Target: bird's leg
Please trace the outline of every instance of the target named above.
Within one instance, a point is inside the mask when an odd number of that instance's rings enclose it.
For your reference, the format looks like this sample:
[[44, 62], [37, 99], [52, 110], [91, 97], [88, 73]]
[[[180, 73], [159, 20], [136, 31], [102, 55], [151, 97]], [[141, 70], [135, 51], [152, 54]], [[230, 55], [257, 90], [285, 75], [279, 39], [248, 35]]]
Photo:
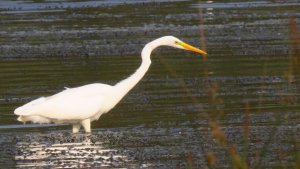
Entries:
[[73, 130], [72, 128], [73, 133], [78, 133], [80, 129], [81, 125], [82, 124], [73, 124]]
[[90, 119], [84, 119], [86, 120], [82, 120], [81, 123], [86, 133], [90, 133], [91, 131], [91, 123]]

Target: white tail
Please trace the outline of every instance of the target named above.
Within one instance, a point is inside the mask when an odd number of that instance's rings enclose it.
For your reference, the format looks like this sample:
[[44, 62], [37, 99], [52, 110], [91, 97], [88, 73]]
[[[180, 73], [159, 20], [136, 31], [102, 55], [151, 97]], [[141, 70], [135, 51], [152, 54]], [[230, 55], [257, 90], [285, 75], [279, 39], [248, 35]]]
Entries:
[[35, 106], [36, 106], [42, 103], [46, 100], [46, 97], [41, 97], [28, 103], [22, 106], [17, 108], [16, 110], [15, 108], [14, 114], [22, 116], [20, 115], [33, 115], [35, 111]]

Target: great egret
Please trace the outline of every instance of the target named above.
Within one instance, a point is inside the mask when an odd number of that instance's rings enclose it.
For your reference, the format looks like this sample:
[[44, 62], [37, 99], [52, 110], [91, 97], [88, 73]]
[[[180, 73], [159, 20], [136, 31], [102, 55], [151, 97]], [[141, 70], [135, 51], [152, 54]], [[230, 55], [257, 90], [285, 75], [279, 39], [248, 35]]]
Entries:
[[113, 108], [143, 77], [149, 68], [151, 63], [150, 54], [156, 48], [160, 46], [166, 46], [193, 51], [201, 54], [206, 55], [206, 52], [190, 45], [172, 36], [165, 36], [149, 42], [151, 43], [146, 44], [141, 53], [142, 62], [139, 68], [132, 75], [113, 86], [105, 84], [98, 83], [85, 85], [80, 87], [72, 88], [67, 88], [59, 93], [48, 97], [41, 97], [26, 104], [14, 110], [14, 114], [18, 115], [18, 121], [24, 122], [29, 121], [36, 123], [65, 123], [73, 125], [73, 133], [77, 133], [82, 125], [86, 133], [87, 132], [91, 132], [91, 122], [99, 119], [100, 116]]

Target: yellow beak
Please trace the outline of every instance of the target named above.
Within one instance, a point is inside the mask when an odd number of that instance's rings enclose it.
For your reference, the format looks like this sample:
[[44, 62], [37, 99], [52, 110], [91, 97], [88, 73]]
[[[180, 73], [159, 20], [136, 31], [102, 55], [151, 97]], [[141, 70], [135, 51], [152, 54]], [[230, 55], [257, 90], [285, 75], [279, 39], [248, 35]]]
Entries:
[[188, 50], [198, 53], [203, 54], [201, 55], [206, 55], [208, 54], [204, 51], [190, 45], [186, 43], [182, 42], [179, 43], [184, 49]]

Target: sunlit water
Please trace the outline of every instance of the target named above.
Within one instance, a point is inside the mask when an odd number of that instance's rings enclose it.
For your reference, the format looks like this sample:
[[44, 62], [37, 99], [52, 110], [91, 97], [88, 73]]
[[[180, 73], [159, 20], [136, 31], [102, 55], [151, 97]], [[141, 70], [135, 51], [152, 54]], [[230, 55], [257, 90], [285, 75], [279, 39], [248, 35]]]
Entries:
[[[287, 83], [286, 76], [290, 69], [289, 54], [289, 17], [293, 15], [299, 24], [299, 2], [293, 1], [218, 2], [208, 1], [179, 1], [164, 0], [160, 1], [105, 1], [65, 2], [47, 1], [29, 2], [6, 1], [0, 2], [0, 124], [0, 165], [7, 168], [31, 168], [36, 167], [57, 168], [186, 168], [191, 165], [195, 168], [203, 168], [207, 165], [206, 156], [208, 152], [215, 152], [218, 158], [216, 165], [222, 168], [232, 168], [230, 158], [211, 136], [210, 119], [216, 108], [211, 100], [210, 89], [217, 88], [218, 98], [217, 109], [223, 112], [220, 123], [229, 140], [236, 144], [241, 153], [246, 149], [250, 167], [273, 168], [280, 166], [293, 167], [297, 161], [295, 152], [299, 152], [300, 129], [299, 96], [295, 83]], [[102, 83], [113, 84], [133, 73], [140, 63], [140, 52], [144, 44], [163, 35], [174, 35], [195, 46], [207, 47], [208, 57], [204, 62], [202, 57], [192, 53], [168, 48], [160, 48], [153, 53], [150, 70], [139, 84], [109, 113], [104, 115], [97, 121], [92, 124], [93, 131], [91, 135], [80, 134], [72, 135], [70, 125], [21, 125], [13, 114], [15, 108], [40, 96], [48, 96], [60, 91], [65, 87], [74, 87], [90, 83]], [[245, 116], [249, 121], [249, 142], [248, 147], [243, 146], [243, 135]], [[200, 44], [200, 27], [205, 31], [205, 44]], [[205, 25], [199, 27], [201, 10]]]

